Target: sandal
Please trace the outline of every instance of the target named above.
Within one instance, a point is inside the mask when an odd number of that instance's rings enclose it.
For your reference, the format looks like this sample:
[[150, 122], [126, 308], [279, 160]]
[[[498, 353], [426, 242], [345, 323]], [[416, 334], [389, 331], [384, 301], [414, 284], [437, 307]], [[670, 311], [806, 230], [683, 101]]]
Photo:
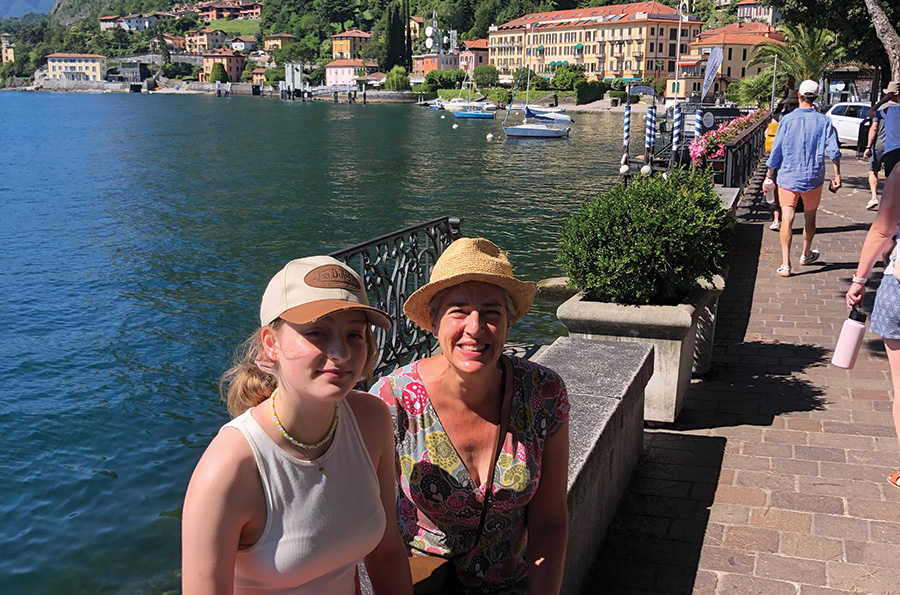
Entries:
[[900, 488], [900, 472], [895, 472], [887, 475], [887, 481], [896, 488]]
[[820, 254], [818, 250], [811, 250], [809, 257], [801, 256], [800, 261], [800, 265], [807, 265], [811, 264], [815, 262], [819, 259]]
[[790, 266], [786, 266], [782, 265], [776, 271], [777, 275], [784, 277], [791, 277], [792, 273]]

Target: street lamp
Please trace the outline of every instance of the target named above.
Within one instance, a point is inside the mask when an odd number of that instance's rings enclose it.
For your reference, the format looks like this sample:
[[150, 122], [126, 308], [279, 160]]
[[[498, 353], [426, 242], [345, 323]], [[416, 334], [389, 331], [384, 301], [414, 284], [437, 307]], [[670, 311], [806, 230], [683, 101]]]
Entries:
[[676, 53], [675, 84], [674, 82], [675, 100], [677, 104], [680, 89], [679, 84], [679, 70], [681, 38], [681, 33], [685, 7], [686, 3], [681, 1], [678, 8], [679, 18], [676, 43], [677, 44]]

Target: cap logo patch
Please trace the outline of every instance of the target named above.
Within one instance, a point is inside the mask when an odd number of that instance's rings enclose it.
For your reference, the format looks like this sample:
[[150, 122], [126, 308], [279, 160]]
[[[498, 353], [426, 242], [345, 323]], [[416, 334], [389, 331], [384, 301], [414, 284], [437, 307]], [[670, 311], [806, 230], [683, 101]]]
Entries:
[[329, 264], [314, 268], [304, 277], [304, 282], [311, 287], [333, 289], [343, 289], [353, 292], [357, 292], [362, 289], [360, 284], [356, 277], [345, 269], [337, 265]]

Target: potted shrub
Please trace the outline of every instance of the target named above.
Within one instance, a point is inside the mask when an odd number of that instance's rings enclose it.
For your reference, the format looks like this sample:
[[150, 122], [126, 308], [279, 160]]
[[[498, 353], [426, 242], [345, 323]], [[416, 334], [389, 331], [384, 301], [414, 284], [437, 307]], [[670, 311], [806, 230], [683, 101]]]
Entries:
[[655, 347], [654, 373], [646, 389], [645, 420], [671, 422], [677, 417], [690, 381], [698, 322], [718, 286], [721, 292], [721, 274], [726, 265], [730, 232], [729, 217], [714, 189], [711, 171], [691, 172], [682, 167], [666, 175], [657, 175], [625, 185], [621, 184], [587, 202], [564, 224], [558, 261], [579, 293], [560, 306], [556, 314], [572, 335], [595, 339], [652, 342]]

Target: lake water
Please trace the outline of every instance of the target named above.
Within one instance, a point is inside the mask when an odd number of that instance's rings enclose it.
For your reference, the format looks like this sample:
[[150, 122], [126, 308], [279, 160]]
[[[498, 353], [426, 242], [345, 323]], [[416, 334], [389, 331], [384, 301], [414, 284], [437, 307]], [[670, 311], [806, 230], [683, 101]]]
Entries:
[[[235, 346], [254, 329], [260, 296], [269, 277], [291, 258], [344, 248], [405, 226], [448, 215], [462, 217], [464, 235], [484, 235], [508, 250], [519, 277], [534, 280], [561, 274], [554, 262], [561, 223], [583, 200], [614, 182], [621, 143], [621, 114], [576, 114], [570, 140], [504, 140], [499, 120], [454, 122], [452, 115], [412, 106], [286, 102], [255, 97], [219, 98], [193, 95], [65, 94], [2, 92], [0, 98], [0, 310], [5, 365], [0, 368], [0, 452], [0, 593], [177, 593], [180, 586], [180, 509], [186, 484], [200, 454], [227, 417], [215, 386]], [[548, 343], [566, 331], [554, 318], [555, 304], [538, 303], [532, 313], [513, 328], [512, 341]]]

